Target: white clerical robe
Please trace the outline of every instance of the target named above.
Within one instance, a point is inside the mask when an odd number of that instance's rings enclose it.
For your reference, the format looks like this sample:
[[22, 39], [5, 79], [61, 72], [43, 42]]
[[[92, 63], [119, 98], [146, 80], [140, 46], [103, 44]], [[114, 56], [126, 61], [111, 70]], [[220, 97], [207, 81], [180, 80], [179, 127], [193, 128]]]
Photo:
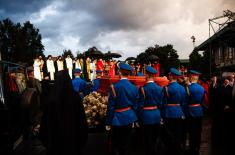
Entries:
[[91, 81], [93, 81], [96, 77], [96, 66], [95, 62], [91, 62], [90, 64], [91, 76]]
[[66, 65], [69, 72], [70, 77], [72, 80], [72, 74], [73, 66], [73, 62], [71, 58], [67, 58], [65, 59], [66, 61]]
[[64, 69], [64, 66], [63, 61], [57, 60], [57, 67], [58, 71], [60, 71]]
[[42, 79], [40, 71], [41, 62], [36, 60], [35, 60], [33, 65], [34, 69], [34, 78], [38, 79], [40, 82]]
[[80, 64], [79, 59], [75, 61], [75, 68], [77, 69], [81, 69], [81, 65]]
[[55, 71], [54, 62], [55, 61], [51, 60], [48, 59], [46, 63], [47, 63], [47, 70], [50, 74], [50, 79], [53, 80], [54, 80], [54, 75]]

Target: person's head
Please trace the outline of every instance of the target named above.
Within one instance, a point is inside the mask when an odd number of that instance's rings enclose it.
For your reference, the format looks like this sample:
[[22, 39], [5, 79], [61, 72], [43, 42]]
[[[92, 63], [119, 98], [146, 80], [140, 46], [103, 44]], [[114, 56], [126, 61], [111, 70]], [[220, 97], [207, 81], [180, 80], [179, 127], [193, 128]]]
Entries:
[[150, 66], [147, 66], [146, 69], [146, 80], [153, 80], [153, 79], [157, 73], [158, 71], [154, 68]]
[[133, 68], [135, 66], [134, 63], [135, 62], [131, 62], [130, 64]]
[[34, 59], [35, 61], [39, 61], [39, 57], [37, 55]]
[[217, 76], [215, 75], [214, 74], [211, 78], [212, 83], [213, 82], [216, 82], [217, 80]]
[[179, 83], [183, 83], [185, 80], [184, 81], [184, 76], [180, 76], [177, 80]]
[[16, 73], [14, 72], [10, 72], [9, 75], [9, 77], [14, 78], [16, 78]]
[[67, 58], [70, 58], [70, 55], [67, 55]]
[[60, 56], [59, 55], [57, 59], [59, 60], [62, 60], [62, 57]]
[[227, 79], [231, 82], [235, 81], [234, 80], [234, 74], [232, 72], [228, 77]]
[[202, 74], [194, 70], [189, 70], [189, 81], [192, 82], [198, 82], [199, 78], [199, 76]]
[[168, 77], [170, 81], [177, 81], [177, 79], [181, 76], [183, 75], [175, 68], [170, 68], [170, 72], [168, 73]]
[[81, 73], [81, 69], [74, 69], [73, 73], [74, 71], [74, 76], [76, 77], [80, 77]]
[[112, 59], [111, 61], [110, 59], [110, 65], [113, 65], [114, 64]]
[[42, 58], [41, 54], [39, 57], [40, 61]]
[[52, 56], [50, 55], [48, 55], [48, 59], [51, 60], [52, 58]]
[[229, 82], [230, 82], [228, 78], [225, 78], [223, 82], [225, 86], [229, 84]]
[[125, 63], [120, 63], [119, 65], [120, 71], [120, 73], [119, 71], [120, 76], [126, 77], [130, 75], [131, 73], [132, 70], [133, 72], [133, 68], [129, 65]]
[[27, 67], [27, 71], [28, 77], [34, 77], [34, 70], [33, 66], [29, 66], [31, 67]]

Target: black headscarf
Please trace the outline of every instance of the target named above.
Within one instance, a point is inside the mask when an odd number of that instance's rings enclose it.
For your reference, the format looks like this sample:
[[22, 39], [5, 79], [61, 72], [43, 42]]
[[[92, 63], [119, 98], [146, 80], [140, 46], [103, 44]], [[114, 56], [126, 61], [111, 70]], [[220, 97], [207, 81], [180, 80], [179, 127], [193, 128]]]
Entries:
[[79, 96], [73, 89], [72, 82], [70, 78], [67, 70], [57, 72], [53, 93], [52, 91], [51, 101], [49, 103], [48, 119], [49, 133], [49, 154], [54, 155], [62, 154], [76, 155], [80, 154], [82, 147], [83, 149], [86, 142], [88, 130], [86, 118], [83, 106]]

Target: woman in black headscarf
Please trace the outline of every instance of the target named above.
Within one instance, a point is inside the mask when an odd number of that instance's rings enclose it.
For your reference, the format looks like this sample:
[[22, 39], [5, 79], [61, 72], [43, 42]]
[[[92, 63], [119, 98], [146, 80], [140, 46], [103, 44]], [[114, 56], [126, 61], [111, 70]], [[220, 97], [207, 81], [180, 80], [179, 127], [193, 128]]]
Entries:
[[67, 70], [59, 71], [56, 76], [56, 79], [53, 92], [52, 93], [51, 100], [48, 106], [48, 118], [49, 136], [49, 140], [48, 149], [49, 155], [59, 155], [57, 154], [64, 155], [79, 155], [84, 147], [86, 143], [88, 131], [87, 123], [83, 105], [78, 94], [75, 93], [73, 89], [72, 83]]

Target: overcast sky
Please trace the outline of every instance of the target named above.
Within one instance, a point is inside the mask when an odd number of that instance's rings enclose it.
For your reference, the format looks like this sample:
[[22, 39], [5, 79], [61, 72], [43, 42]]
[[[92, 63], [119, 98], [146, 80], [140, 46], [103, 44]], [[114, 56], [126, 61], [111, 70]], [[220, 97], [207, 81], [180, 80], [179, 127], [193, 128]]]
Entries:
[[192, 40], [190, 39], [193, 34], [196, 38], [196, 45], [198, 45], [208, 38], [208, 19], [222, 15], [224, 10], [230, 9], [231, 11], [235, 11], [235, 0], [146, 0], [7, 0], [0, 0], [0, 20], [4, 19], [8, 17], [14, 22], [21, 22], [29, 21], [39, 28], [42, 35], [42, 41], [45, 48], [45, 55], [51, 54], [56, 56], [62, 54], [63, 49], [71, 49], [74, 53], [78, 51], [82, 52], [92, 46], [95, 46], [103, 52], [112, 51], [118, 52], [123, 55], [123, 59], [130, 56], [135, 56], [150, 46], [159, 45], [172, 44], [177, 51], [181, 59], [188, 57], [193, 48]]

